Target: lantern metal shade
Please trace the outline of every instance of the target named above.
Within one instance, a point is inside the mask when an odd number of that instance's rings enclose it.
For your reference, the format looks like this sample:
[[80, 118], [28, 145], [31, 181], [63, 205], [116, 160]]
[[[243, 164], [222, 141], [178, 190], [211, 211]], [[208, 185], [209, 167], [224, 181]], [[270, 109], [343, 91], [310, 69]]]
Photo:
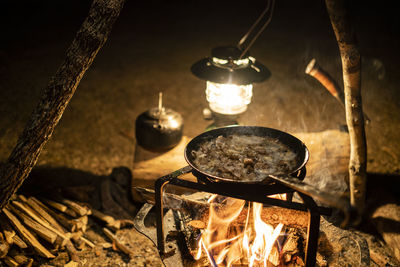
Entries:
[[[271, 74], [267, 67], [250, 57], [247, 53], [241, 58], [242, 50], [236, 47], [230, 46], [223, 47], [217, 47], [212, 50], [212, 56], [201, 60], [192, 65], [191, 70], [194, 75], [201, 79], [222, 84], [232, 84], [243, 85], [261, 82], [269, 78]], [[245, 64], [234, 64], [242, 59], [247, 60]], [[216, 59], [226, 62], [225, 64], [216, 63]]]

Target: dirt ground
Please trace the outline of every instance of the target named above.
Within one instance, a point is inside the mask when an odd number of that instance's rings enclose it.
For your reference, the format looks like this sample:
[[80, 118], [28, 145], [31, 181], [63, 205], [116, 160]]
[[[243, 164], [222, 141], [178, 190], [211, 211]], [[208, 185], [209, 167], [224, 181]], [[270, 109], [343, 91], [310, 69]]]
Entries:
[[[151, 0], [142, 2], [132, 1], [127, 2], [107, 42], [82, 80], [53, 135], [41, 155], [37, 164], [41, 169], [49, 169], [56, 185], [58, 177], [65, 177], [74, 172], [82, 172], [94, 177], [109, 175], [113, 167], [122, 166], [132, 168], [135, 144], [134, 121], [139, 114], [156, 105], [159, 90], [163, 92], [165, 106], [181, 113], [184, 119], [184, 134], [192, 138], [202, 132], [210, 122], [202, 119], [202, 109], [208, 106], [205, 97], [205, 82], [195, 77], [190, 71], [191, 64], [209, 55], [212, 48], [222, 45], [235, 45], [265, 7], [265, 0], [233, 1], [224, 0], [214, 1]], [[249, 52], [270, 69], [272, 76], [267, 81], [254, 85], [254, 95], [247, 111], [240, 118], [241, 124], [271, 127], [292, 133], [301, 132], [315, 132], [339, 128], [345, 124], [344, 111], [332, 96], [316, 81], [303, 72], [312, 57], [342, 85], [341, 66], [337, 45], [323, 1], [299, 1], [279, 0], [276, 5], [272, 21]], [[65, 52], [88, 11], [91, 1], [43, 1], [37, 2], [4, 0], [0, 5], [1, 40], [0, 49], [0, 162], [7, 158], [47, 83], [63, 60]], [[362, 86], [363, 108], [371, 120], [367, 127], [369, 185], [383, 186], [393, 194], [400, 194], [391, 184], [400, 180], [400, 105], [399, 30], [400, 24], [393, 1], [352, 1], [353, 18], [362, 56]], [[136, 259], [129, 260], [115, 252], [110, 252], [107, 263], [103, 257], [94, 265], [113, 266], [157, 266], [152, 244], [135, 233], [131, 238], [135, 244], [148, 242], [142, 250], [138, 249]], [[374, 199], [372, 189], [368, 199]]]

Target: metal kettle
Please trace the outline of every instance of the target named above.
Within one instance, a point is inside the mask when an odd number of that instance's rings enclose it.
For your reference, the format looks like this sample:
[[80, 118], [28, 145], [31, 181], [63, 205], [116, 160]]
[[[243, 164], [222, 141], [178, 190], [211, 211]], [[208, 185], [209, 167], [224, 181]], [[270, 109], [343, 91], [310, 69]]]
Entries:
[[142, 113], [136, 118], [135, 125], [135, 132], [137, 143], [139, 145], [147, 150], [158, 152], [169, 150], [178, 144], [182, 138], [183, 128], [183, 118], [179, 113], [169, 108], [162, 107], [162, 92], [159, 95], [159, 105]]

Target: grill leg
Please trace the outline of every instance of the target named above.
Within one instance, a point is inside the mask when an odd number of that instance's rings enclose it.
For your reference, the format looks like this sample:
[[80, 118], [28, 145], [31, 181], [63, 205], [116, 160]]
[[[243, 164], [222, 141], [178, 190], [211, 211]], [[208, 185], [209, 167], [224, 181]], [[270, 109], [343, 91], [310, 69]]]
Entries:
[[155, 207], [156, 217], [157, 239], [157, 247], [159, 252], [161, 256], [164, 255], [165, 251], [164, 233], [163, 220], [164, 215], [163, 212], [163, 190], [165, 185], [169, 183], [169, 177], [163, 177], [158, 179], [157, 179], [155, 183]]
[[309, 215], [308, 229], [307, 238], [306, 252], [305, 259], [305, 267], [314, 267], [316, 263], [316, 255], [318, 247], [318, 243], [320, 223], [320, 215], [318, 211], [317, 206], [315, 202], [312, 198], [308, 196], [298, 192], [304, 203], [307, 207]]

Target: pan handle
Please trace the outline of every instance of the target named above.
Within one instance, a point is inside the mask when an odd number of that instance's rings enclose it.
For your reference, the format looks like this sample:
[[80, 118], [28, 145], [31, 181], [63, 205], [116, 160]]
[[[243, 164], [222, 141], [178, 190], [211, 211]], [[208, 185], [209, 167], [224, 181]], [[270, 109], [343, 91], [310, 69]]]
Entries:
[[268, 175], [268, 179], [269, 178], [285, 186], [295, 190], [311, 197], [330, 207], [336, 208], [343, 212], [344, 216], [344, 220], [341, 224], [341, 227], [345, 228], [355, 219], [356, 219], [358, 215], [356, 211], [350, 204], [350, 202], [345, 199], [338, 196], [325, 191], [323, 191], [311, 185], [292, 177], [288, 176], [282, 177], [280, 176]]

